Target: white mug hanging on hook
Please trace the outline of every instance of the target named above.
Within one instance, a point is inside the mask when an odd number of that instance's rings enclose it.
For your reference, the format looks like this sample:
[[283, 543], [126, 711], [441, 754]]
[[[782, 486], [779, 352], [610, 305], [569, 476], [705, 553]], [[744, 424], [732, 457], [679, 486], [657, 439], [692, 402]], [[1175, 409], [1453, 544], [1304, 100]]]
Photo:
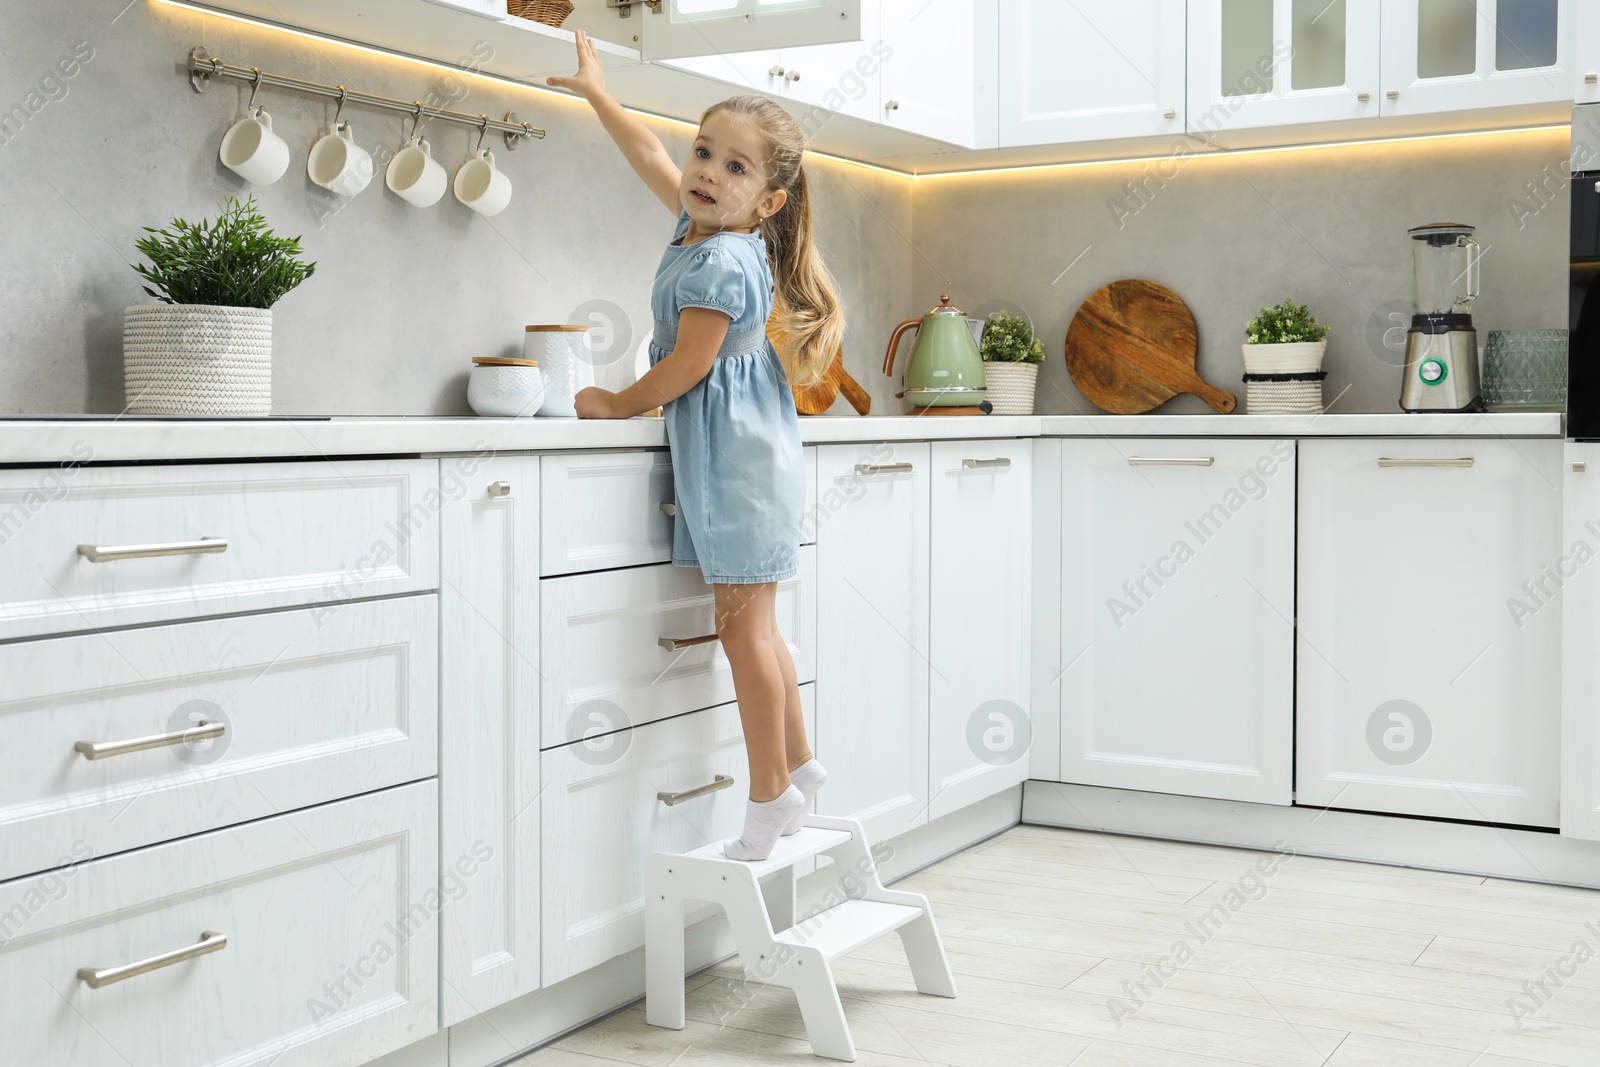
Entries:
[[246, 117], [233, 124], [223, 136], [219, 150], [219, 158], [223, 164], [247, 181], [257, 185], [272, 184], [287, 171], [290, 153], [287, 143], [272, 131], [271, 116], [254, 102], [260, 85], [261, 72], [256, 69]]
[[414, 136], [391, 160], [386, 173], [386, 183], [389, 189], [416, 207], [427, 207], [436, 203], [443, 195], [448, 183], [444, 167], [432, 158], [430, 146], [425, 139]]
[[483, 122], [477, 147], [473, 156], [460, 167], [455, 177], [453, 185], [455, 196], [464, 205], [486, 217], [495, 215], [506, 207], [511, 196], [512, 188], [510, 180], [495, 167], [493, 153], [483, 147], [483, 135], [487, 129], [487, 116], [481, 116]]
[[335, 125], [314, 143], [308, 156], [307, 171], [311, 181], [343, 197], [352, 197], [366, 188], [374, 174], [374, 165], [370, 154], [354, 142], [352, 129], [349, 123], [336, 121]]

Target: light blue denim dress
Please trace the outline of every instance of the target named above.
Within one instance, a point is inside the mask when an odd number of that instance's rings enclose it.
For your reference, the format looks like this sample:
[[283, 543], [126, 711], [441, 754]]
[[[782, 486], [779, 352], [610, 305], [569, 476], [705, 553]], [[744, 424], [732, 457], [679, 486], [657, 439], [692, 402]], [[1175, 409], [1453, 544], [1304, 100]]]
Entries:
[[772, 309], [774, 285], [762, 236], [725, 231], [688, 246], [680, 244], [691, 222], [685, 209], [661, 261], [652, 290], [653, 335], [649, 351], [651, 367], [673, 351], [681, 308], [702, 306], [726, 313], [732, 322], [710, 373], [684, 394], [663, 406], [674, 472], [676, 512], [671, 563], [700, 567], [707, 583], [763, 583], [792, 577], [797, 571], [805, 495], [804, 462], [793, 395], [781, 361], [764, 333]]

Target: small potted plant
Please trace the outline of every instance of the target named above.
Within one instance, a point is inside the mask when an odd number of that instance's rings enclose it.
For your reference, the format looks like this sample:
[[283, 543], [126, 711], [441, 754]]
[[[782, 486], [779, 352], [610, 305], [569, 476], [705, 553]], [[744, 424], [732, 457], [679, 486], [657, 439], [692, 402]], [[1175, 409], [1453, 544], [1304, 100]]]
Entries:
[[1030, 323], [1023, 317], [996, 311], [987, 317], [982, 333], [980, 356], [984, 362], [986, 398], [992, 405], [992, 414], [1032, 414], [1038, 366], [1046, 358], [1042, 342], [1035, 338]]
[[149, 235], [135, 244], [150, 263], [131, 265], [149, 284], [143, 290], [163, 303], [126, 307], [124, 329], [124, 368], [127, 411], [137, 414], [267, 415], [271, 408], [271, 306], [314, 273], [316, 264], [302, 261], [299, 238], [281, 238], [270, 231], [252, 196], [245, 203], [230, 197], [216, 219], [192, 223], [176, 218], [169, 229], [144, 228]]
[[1242, 347], [1245, 375], [1247, 411], [1254, 414], [1322, 413], [1322, 382], [1326, 375], [1322, 368], [1329, 328], [1311, 316], [1306, 306], [1286, 300], [1272, 308], [1264, 308], [1246, 324], [1247, 341]]

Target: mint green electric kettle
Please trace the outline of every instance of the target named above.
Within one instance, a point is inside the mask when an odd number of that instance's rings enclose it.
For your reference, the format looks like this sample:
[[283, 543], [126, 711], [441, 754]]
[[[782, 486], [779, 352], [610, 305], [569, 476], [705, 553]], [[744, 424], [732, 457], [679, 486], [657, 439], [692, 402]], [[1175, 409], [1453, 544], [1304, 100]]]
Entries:
[[912, 353], [904, 366], [902, 396], [914, 407], [974, 406], [985, 400], [986, 388], [984, 368], [975, 334], [981, 327], [980, 320], [967, 319], [959, 309], [949, 305], [949, 294], [943, 293], [940, 305], [920, 318], [909, 319], [896, 326], [889, 341], [884, 363], [884, 373], [891, 378], [900, 338], [909, 328], [919, 327]]

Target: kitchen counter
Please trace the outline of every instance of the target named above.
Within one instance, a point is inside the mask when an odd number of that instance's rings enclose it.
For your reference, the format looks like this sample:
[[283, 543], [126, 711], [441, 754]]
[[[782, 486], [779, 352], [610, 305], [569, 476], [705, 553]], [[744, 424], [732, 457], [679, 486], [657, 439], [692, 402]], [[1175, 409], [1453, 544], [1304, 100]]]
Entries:
[[[0, 464], [53, 464], [83, 462], [305, 457], [457, 452], [666, 447], [666, 434], [661, 419], [599, 420], [406, 416], [339, 416], [323, 419], [249, 419], [62, 418], [42, 417], [0, 419]], [[1561, 413], [1234, 415], [835, 416], [801, 417], [801, 437], [805, 443], [1041, 436], [1108, 437], [1249, 437], [1398, 436], [1561, 437], [1563, 430]]]

